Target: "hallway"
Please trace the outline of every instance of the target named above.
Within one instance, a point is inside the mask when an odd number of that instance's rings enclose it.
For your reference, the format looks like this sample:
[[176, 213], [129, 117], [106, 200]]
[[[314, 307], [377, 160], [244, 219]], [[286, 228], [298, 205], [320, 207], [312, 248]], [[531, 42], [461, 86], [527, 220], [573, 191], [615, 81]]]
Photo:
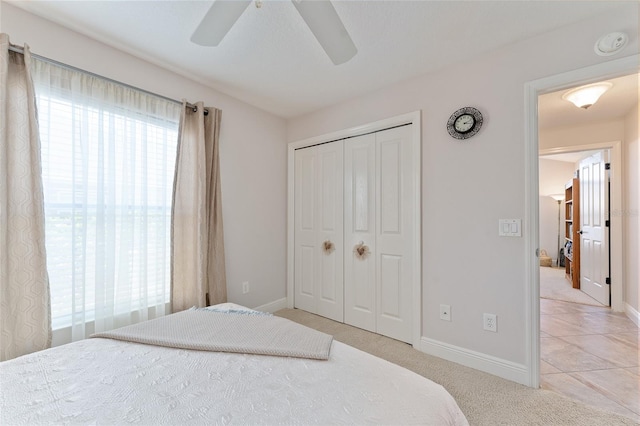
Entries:
[[640, 424], [640, 374], [638, 346], [640, 334], [638, 327], [623, 313], [614, 313], [608, 308], [540, 298], [540, 307], [541, 387], [564, 395], [595, 407], [627, 416]]

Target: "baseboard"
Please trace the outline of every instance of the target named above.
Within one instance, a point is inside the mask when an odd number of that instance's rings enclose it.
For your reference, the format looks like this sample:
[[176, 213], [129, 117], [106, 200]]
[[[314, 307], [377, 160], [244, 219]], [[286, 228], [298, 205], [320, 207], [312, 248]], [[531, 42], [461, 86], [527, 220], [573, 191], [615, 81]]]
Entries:
[[636, 326], [640, 327], [640, 312], [627, 303], [625, 303], [625, 312], [628, 318], [629, 317], [636, 325]]
[[529, 386], [529, 372], [526, 366], [485, 354], [424, 337], [422, 337], [420, 350], [428, 354], [494, 375], [512, 381]]
[[287, 308], [287, 300], [286, 298], [282, 298], [277, 300], [254, 308], [253, 309], [260, 311], [266, 312], [273, 313], [279, 310]]

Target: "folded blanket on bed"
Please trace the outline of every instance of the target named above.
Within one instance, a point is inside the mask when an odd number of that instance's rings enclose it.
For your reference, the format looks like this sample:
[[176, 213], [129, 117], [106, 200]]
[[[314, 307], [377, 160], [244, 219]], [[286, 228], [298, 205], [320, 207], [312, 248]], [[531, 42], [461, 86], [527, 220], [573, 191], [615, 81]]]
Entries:
[[94, 334], [90, 337], [107, 338], [159, 346], [208, 351], [227, 352], [328, 360], [333, 337], [280, 317], [259, 315], [243, 315], [231, 313], [224, 313], [200, 309], [193, 309], [109, 331]]

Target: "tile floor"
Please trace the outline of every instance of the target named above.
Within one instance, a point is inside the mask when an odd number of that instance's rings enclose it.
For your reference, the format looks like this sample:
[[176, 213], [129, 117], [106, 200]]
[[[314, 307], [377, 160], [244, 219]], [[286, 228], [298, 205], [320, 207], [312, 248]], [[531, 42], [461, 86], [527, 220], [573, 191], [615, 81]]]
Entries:
[[593, 406], [627, 416], [640, 424], [640, 373], [639, 350], [640, 330], [625, 314], [611, 312], [609, 308], [585, 305], [547, 299], [540, 299], [541, 343], [541, 388], [551, 390]]

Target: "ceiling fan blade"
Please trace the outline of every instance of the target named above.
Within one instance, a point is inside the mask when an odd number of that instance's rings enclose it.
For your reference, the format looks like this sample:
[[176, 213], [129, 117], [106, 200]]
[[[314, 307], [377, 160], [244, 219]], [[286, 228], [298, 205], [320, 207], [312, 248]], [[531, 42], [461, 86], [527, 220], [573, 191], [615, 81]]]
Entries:
[[217, 46], [249, 5], [253, 1], [249, 0], [240, 0], [236, 1], [226, 0], [216, 0], [210, 8], [193, 34], [190, 40], [194, 43], [203, 46]]
[[292, 0], [294, 5], [320, 44], [334, 64], [338, 65], [348, 61], [357, 53], [357, 49], [331, 2], [327, 0], [320, 1], [308, 0]]

